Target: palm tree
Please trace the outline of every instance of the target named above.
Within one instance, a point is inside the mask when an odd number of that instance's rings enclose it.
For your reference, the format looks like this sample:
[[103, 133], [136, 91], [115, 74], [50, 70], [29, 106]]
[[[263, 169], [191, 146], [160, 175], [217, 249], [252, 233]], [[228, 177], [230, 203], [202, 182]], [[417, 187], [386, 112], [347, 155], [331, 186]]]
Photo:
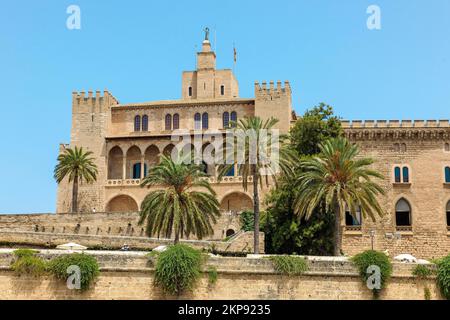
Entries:
[[[187, 238], [191, 233], [201, 239], [205, 236], [213, 234], [213, 230], [211, 222], [216, 223], [216, 218], [220, 216], [219, 205], [216, 195], [209, 182], [206, 178], [208, 176], [201, 171], [201, 167], [193, 164], [186, 164], [181, 161], [173, 161], [170, 157], [162, 156], [160, 164], [155, 166], [150, 169], [148, 174], [143, 180], [140, 186], [155, 187], [159, 187], [160, 189], [150, 191], [144, 200], [141, 206], [140, 218], [139, 225], [147, 220], [146, 229], [148, 236], [157, 235], [158, 237], [162, 234], [169, 239], [173, 233], [175, 236], [174, 244], [178, 244], [180, 237], [184, 234]], [[203, 189], [207, 191], [199, 191]]]
[[383, 188], [371, 179], [374, 178], [383, 179], [383, 175], [367, 167], [374, 163], [373, 159], [358, 157], [359, 153], [358, 147], [341, 137], [328, 140], [320, 145], [320, 155], [302, 161], [300, 166], [302, 171], [299, 175], [296, 184], [298, 188], [298, 193], [294, 203], [294, 211], [302, 218], [309, 219], [315, 208], [324, 204], [327, 211], [331, 209], [335, 213], [334, 238], [334, 254], [337, 256], [341, 255], [341, 214], [347, 206], [351, 214], [355, 215], [358, 207], [362, 210], [363, 217], [370, 216], [374, 222], [376, 215], [383, 216], [383, 211], [377, 199], [377, 195], [385, 194]]
[[73, 182], [72, 195], [72, 203], [71, 212], [75, 213], [78, 212], [78, 186], [83, 180], [88, 183], [96, 182], [98, 170], [94, 162], [94, 158], [90, 157], [93, 153], [89, 151], [84, 152], [82, 147], [78, 148], [76, 145], [74, 149], [70, 148], [65, 149], [64, 153], [60, 154], [57, 159], [58, 163], [54, 170], [54, 177], [58, 184], [66, 177], [68, 177], [68, 183]]
[[[224, 149], [227, 158], [226, 163], [218, 166], [219, 176], [218, 174], [219, 181], [233, 169], [235, 164], [229, 162], [237, 161], [239, 175], [242, 176], [242, 184], [245, 192], [248, 188], [248, 178], [252, 176], [253, 190], [254, 224], [254, 253], [258, 255], [259, 251], [260, 207], [259, 189], [265, 185], [269, 187], [269, 179], [272, 178], [275, 183], [278, 172], [291, 172], [293, 155], [292, 151], [283, 144], [287, 137], [281, 134], [278, 138], [277, 144], [272, 141], [273, 128], [279, 121], [271, 117], [264, 122], [260, 117], [251, 117], [246, 117], [238, 122], [231, 125], [234, 127], [234, 142], [239, 141], [239, 136], [247, 135], [242, 146], [228, 142]], [[270, 156], [276, 153], [279, 158], [275, 160]], [[232, 161], [228, 160], [232, 157]]]

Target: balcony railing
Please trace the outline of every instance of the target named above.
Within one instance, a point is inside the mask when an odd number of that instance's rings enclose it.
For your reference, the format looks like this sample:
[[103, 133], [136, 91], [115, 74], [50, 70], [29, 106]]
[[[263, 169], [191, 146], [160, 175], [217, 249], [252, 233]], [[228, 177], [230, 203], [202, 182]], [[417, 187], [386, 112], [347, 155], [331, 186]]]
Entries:
[[[141, 182], [141, 179], [109, 179], [105, 182], [107, 186], [139, 186]], [[220, 182], [221, 183], [242, 183], [244, 177], [240, 176], [231, 176], [229, 177], [223, 177]], [[210, 183], [214, 184], [219, 183], [217, 178], [215, 177], [206, 177], [201, 179], [208, 180]], [[252, 182], [253, 178], [252, 177], [248, 177], [248, 182]]]

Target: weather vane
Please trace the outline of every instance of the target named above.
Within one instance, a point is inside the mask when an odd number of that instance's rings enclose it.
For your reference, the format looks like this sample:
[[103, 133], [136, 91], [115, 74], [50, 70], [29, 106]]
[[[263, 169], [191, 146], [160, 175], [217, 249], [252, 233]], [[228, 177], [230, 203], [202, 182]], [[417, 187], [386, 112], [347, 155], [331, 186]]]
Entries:
[[205, 41], [209, 41], [209, 29], [207, 26], [204, 30], [205, 34]]

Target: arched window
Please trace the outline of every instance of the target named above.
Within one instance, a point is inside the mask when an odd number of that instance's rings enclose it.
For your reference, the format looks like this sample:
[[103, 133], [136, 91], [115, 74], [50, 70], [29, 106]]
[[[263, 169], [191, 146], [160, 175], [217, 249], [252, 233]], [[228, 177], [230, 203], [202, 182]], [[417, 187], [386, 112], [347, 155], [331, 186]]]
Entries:
[[202, 118], [202, 129], [208, 129], [209, 125], [208, 123], [209, 118], [208, 113], [204, 112], [206, 113], [203, 113]]
[[177, 113], [173, 115], [173, 128], [174, 130], [179, 129], [179, 113], [178, 115]]
[[142, 131], [148, 131], [148, 117], [149, 116], [146, 115], [142, 116]]
[[400, 151], [404, 153], [407, 151], [407, 147], [405, 143], [402, 143], [400, 147]]
[[401, 183], [401, 171], [400, 167], [395, 167], [394, 169], [395, 183]]
[[346, 227], [347, 226], [361, 226], [362, 217], [361, 214], [361, 209], [358, 205], [358, 207], [354, 215], [352, 215], [348, 207], [346, 207], [345, 216]]
[[445, 168], [445, 183], [450, 183], [450, 167], [448, 166], [446, 167]]
[[228, 112], [224, 112], [223, 115], [223, 128], [228, 128], [229, 126], [229, 114]]
[[196, 113], [194, 116], [194, 126], [195, 130], [200, 130], [201, 128], [201, 115], [200, 113]]
[[447, 227], [450, 227], [450, 201], [448, 201], [446, 207], [446, 213]]
[[136, 115], [134, 119], [134, 131], [140, 131], [141, 127], [141, 117], [138, 115]]
[[449, 143], [445, 143], [444, 147], [444, 151], [449, 152], [450, 152], [450, 144]]
[[400, 150], [400, 145], [397, 143], [395, 143], [394, 146], [394, 150], [395, 152], [399, 152]]
[[168, 113], [165, 117], [165, 130], [171, 130], [172, 128], [172, 116], [169, 114]]
[[232, 127], [236, 127], [237, 119], [237, 114], [234, 110], [232, 113], [231, 111], [231, 119], [230, 119], [232, 122]]
[[191, 98], [192, 94], [192, 87], [189, 87], [188, 90], [188, 94]]
[[225, 89], [224, 85], [221, 85], [220, 90], [221, 95], [223, 96], [225, 93]]
[[135, 163], [133, 166], [133, 173], [132, 178], [135, 179], [140, 179], [141, 175], [141, 163]]
[[407, 167], [403, 167], [402, 171], [403, 177], [403, 183], [409, 183], [409, 168]]
[[403, 198], [401, 198], [396, 204], [395, 208], [396, 214], [396, 226], [411, 226], [411, 208], [409, 203]]

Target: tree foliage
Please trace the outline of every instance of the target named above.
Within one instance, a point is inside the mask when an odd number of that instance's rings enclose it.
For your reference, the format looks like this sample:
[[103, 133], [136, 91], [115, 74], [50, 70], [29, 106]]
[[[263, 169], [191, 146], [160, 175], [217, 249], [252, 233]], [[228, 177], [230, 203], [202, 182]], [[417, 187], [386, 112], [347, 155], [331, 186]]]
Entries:
[[[277, 186], [266, 198], [267, 209], [262, 218], [262, 229], [266, 235], [266, 253], [283, 253], [287, 254], [294, 253], [312, 255], [328, 255], [332, 253], [333, 217], [332, 213], [326, 211], [323, 206], [316, 208], [310, 220], [300, 219], [294, 214], [292, 207], [296, 192], [294, 186], [295, 178], [302, 172], [297, 168], [289, 175], [282, 175]], [[342, 132], [339, 118], [334, 115], [332, 107], [323, 103], [305, 112], [297, 121], [290, 131], [290, 146], [297, 158], [305, 158], [317, 154], [320, 150], [318, 145], [329, 138], [341, 136]]]

